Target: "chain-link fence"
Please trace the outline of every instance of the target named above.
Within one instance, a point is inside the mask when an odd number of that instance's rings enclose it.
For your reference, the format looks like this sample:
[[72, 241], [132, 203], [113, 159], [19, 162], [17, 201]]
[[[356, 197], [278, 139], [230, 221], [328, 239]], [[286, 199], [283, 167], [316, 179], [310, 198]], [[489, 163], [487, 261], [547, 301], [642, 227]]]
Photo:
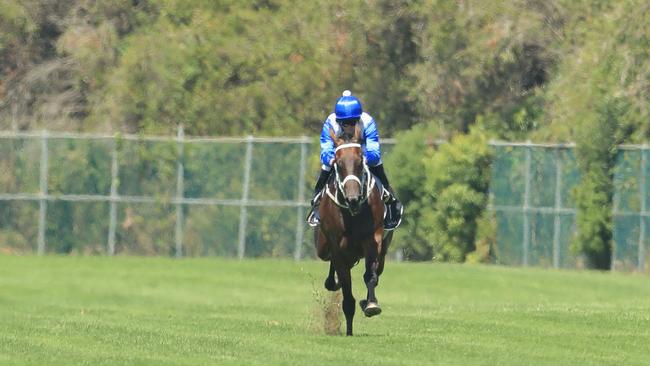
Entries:
[[[575, 223], [576, 211], [573, 195], [574, 189], [579, 182], [580, 177], [572, 145], [491, 142], [496, 154], [492, 168], [491, 195], [491, 206], [497, 217], [497, 259], [500, 263], [512, 265], [531, 265], [564, 268], [583, 267], [582, 260], [571, 253], [569, 246], [576, 229]], [[613, 234], [614, 244], [612, 269], [644, 271], [650, 238], [646, 229], [650, 223], [650, 216], [647, 210], [649, 202], [650, 182], [646, 178], [650, 169], [645, 146], [620, 146], [614, 176]]]
[[[317, 139], [301, 138], [186, 138], [180, 128], [177, 137], [56, 133], [0, 133], [0, 210], [0, 250], [7, 252], [63, 253], [165, 255], [177, 256], [290, 257], [297, 259], [314, 256], [313, 239], [305, 227], [305, 217], [315, 179], [320, 169]], [[382, 152], [389, 155], [391, 140], [387, 140]]]
[[[319, 169], [317, 140], [306, 138], [187, 138], [180, 129], [177, 137], [101, 135], [57, 133], [0, 133], [0, 251], [10, 252], [166, 255], [178, 256], [285, 257], [301, 258], [313, 256], [313, 239], [303, 223], [313, 184]], [[570, 254], [569, 245], [576, 228], [573, 189], [580, 180], [572, 146], [491, 142], [495, 153], [491, 186], [491, 208], [496, 215], [497, 233], [496, 260], [503, 264], [572, 268], [581, 266], [580, 259]], [[638, 147], [621, 147], [615, 174], [614, 217], [614, 269], [643, 269], [647, 254], [649, 217], [648, 212], [650, 180], [646, 178], [650, 169], [646, 149]], [[389, 155], [393, 141], [384, 139], [383, 154]]]

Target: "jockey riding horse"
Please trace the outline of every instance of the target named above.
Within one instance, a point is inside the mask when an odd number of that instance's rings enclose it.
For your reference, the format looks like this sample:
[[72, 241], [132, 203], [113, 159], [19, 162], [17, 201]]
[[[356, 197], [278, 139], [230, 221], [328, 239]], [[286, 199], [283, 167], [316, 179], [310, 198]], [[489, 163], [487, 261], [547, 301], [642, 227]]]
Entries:
[[363, 129], [362, 140], [361, 144], [366, 162], [371, 173], [379, 179], [383, 187], [383, 198], [387, 208], [384, 220], [384, 230], [392, 230], [399, 226], [402, 218], [403, 208], [390, 185], [384, 170], [381, 155], [378, 132], [375, 121], [368, 113], [363, 112], [361, 103], [357, 97], [353, 96], [349, 90], [345, 90], [336, 103], [334, 113], [330, 114], [324, 122], [320, 139], [322, 168], [314, 190], [314, 196], [311, 202], [312, 207], [307, 219], [308, 225], [315, 227], [320, 223], [318, 208], [323, 189], [332, 171], [332, 165], [334, 161], [335, 149], [335, 144], [329, 131], [333, 130], [338, 136], [344, 133], [350, 134], [360, 120]]

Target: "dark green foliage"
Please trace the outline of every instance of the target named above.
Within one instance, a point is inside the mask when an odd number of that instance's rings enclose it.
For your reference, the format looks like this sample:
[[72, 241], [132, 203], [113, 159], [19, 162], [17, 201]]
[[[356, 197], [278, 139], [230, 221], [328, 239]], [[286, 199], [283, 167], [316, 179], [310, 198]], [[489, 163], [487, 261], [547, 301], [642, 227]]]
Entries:
[[612, 242], [612, 200], [614, 189], [613, 180], [617, 151], [617, 146], [621, 141], [619, 129], [621, 117], [628, 106], [621, 99], [606, 99], [602, 105], [597, 109], [597, 119], [593, 130], [588, 131], [582, 130], [578, 137], [576, 155], [581, 176], [581, 181], [575, 190], [575, 199], [578, 210], [577, 219], [577, 235], [571, 247], [574, 251], [585, 255], [589, 267], [600, 269], [609, 269], [611, 264]]
[[413, 95], [418, 101], [418, 113], [423, 120], [437, 120], [449, 129], [467, 132], [476, 121], [490, 129], [490, 133], [501, 138], [517, 138], [537, 128], [536, 122], [543, 101], [536, 95], [544, 84], [548, 82], [556, 57], [554, 53], [553, 30], [546, 25], [555, 15], [554, 7], [539, 7], [531, 3], [522, 4], [470, 1], [461, 3], [447, 0], [424, 1], [419, 12], [424, 20], [417, 35], [421, 58], [411, 69], [416, 81]]
[[396, 231], [394, 243], [404, 249], [406, 257], [411, 260], [428, 260], [432, 258], [433, 253], [427, 239], [429, 228], [422, 218], [425, 213], [430, 209], [427, 198], [428, 192], [425, 182], [426, 177], [425, 158], [430, 157], [436, 148], [434, 144], [437, 133], [435, 127], [419, 125], [410, 130], [402, 132], [397, 135], [397, 143], [386, 160], [387, 172], [392, 185], [396, 190], [397, 195], [403, 202], [405, 206], [405, 220], [400, 229]]
[[422, 15], [417, 12], [414, 5], [420, 1], [404, 0], [397, 1], [381, 0], [373, 4], [377, 9], [377, 13], [365, 18], [366, 55], [362, 67], [358, 67], [355, 71], [358, 81], [355, 85], [355, 89], [360, 91], [365, 95], [364, 103], [371, 108], [371, 113], [378, 121], [382, 122], [382, 133], [392, 135], [396, 132], [408, 128], [421, 121], [416, 111], [416, 101], [411, 94], [416, 78], [408, 72], [410, 67], [418, 62], [419, 50], [416, 38], [416, 34], [423, 21]]
[[433, 209], [426, 218], [432, 229], [430, 236], [431, 243], [433, 247], [434, 259], [444, 261], [462, 262], [467, 254], [475, 250], [476, 221], [485, 205], [485, 195], [472, 190], [466, 185], [456, 183], [444, 188], [438, 196]]
[[426, 174], [425, 186], [426, 192], [425, 202], [433, 209], [428, 210], [423, 216], [424, 225], [431, 229], [427, 236], [428, 241], [432, 247], [434, 258], [439, 260], [460, 262], [464, 261], [466, 255], [476, 249], [475, 243], [477, 230], [477, 222], [486, 207], [490, 173], [491, 153], [483, 135], [477, 133], [469, 135], [459, 135], [455, 137], [448, 143], [442, 144], [437, 152], [425, 160]]
[[649, 19], [648, 2], [604, 2], [589, 4], [583, 13], [586, 20], [569, 16], [569, 26], [575, 31], [571, 41], [581, 46], [574, 47], [559, 65], [558, 75], [549, 86], [546, 96], [549, 103], [542, 118], [549, 126], [536, 134], [541, 138], [572, 140], [577, 142], [576, 157], [582, 180], [574, 192], [577, 211], [577, 234], [571, 246], [575, 253], [584, 255], [587, 261], [586, 265], [593, 268], [610, 269], [612, 248], [612, 210], [613, 178], [617, 144], [627, 142], [640, 142], [648, 139], [648, 120], [650, 113], [647, 86], [650, 79], [649, 45], [650, 35], [647, 26]]
[[[397, 232], [395, 242], [402, 246], [408, 259], [415, 260], [429, 260], [433, 258], [440, 260], [463, 261], [466, 255], [476, 249], [477, 221], [486, 208], [490, 171], [491, 156], [485, 137], [478, 132], [468, 136], [458, 135], [449, 142], [435, 145], [436, 128], [417, 127], [405, 133], [398, 135], [398, 144], [393, 150], [387, 164], [390, 169], [391, 178], [400, 198], [404, 201], [406, 216], [404, 227]], [[484, 243], [490, 242], [489, 236], [494, 234], [487, 229], [490, 225], [483, 225]], [[487, 252], [482, 250], [480, 255], [487, 256]]]
[[183, 122], [189, 134], [258, 134], [289, 135], [316, 133], [340, 91], [352, 87], [375, 118], [384, 123], [382, 133], [387, 136], [418, 123], [436, 121], [450, 137], [456, 130], [466, 133], [473, 124], [480, 124], [491, 136], [518, 140], [531, 135], [572, 140], [575, 127], [566, 125], [566, 117], [580, 116], [597, 87], [614, 90], [630, 102], [629, 118], [624, 123], [634, 141], [642, 141], [649, 136], [647, 83], [649, 76], [648, 4], [643, 1], [619, 2], [610, 1], [486, 2], [482, 1], [416, 0], [354, 2], [228, 1], [112, 1], [27, 1], [3, 0], [0, 27], [0, 112], [5, 127], [173, 133], [176, 125]]

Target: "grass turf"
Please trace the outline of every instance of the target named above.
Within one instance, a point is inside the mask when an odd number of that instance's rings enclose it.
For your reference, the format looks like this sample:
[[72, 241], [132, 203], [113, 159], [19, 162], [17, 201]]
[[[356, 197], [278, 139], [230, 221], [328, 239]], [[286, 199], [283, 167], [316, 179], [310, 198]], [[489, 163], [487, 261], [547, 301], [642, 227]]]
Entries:
[[[272, 260], [182, 259], [118, 257], [26, 257], [0, 256], [0, 365], [87, 365], [328, 364], [416, 365], [421, 364], [513, 364], [629, 365], [650, 363], [650, 278], [644, 275], [528, 269], [464, 265], [387, 263], [377, 294], [384, 311], [379, 317], [366, 319], [357, 307], [354, 337], [326, 335], [322, 329], [321, 311], [328, 297], [322, 289], [327, 263]], [[365, 293], [360, 265], [353, 272], [353, 288], [358, 301]]]

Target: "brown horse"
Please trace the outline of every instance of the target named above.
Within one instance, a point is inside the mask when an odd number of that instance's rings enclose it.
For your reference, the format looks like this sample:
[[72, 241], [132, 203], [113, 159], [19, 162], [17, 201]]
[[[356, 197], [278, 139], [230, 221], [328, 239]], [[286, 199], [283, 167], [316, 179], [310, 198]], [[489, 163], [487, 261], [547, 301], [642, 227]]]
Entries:
[[342, 307], [346, 320], [346, 334], [351, 336], [355, 309], [355, 300], [352, 293], [350, 270], [361, 258], [365, 258], [365, 272], [363, 277], [367, 288], [367, 299], [360, 301], [360, 306], [365, 315], [369, 317], [380, 314], [381, 310], [374, 292], [384, 267], [385, 256], [392, 238], [392, 230], [385, 235], [383, 227], [384, 209], [381, 190], [375, 183], [375, 179], [364, 162], [361, 144], [361, 127], [357, 124], [354, 129], [354, 134], [337, 137], [330, 129], [330, 135], [335, 143], [336, 149], [334, 171], [328, 182], [319, 207], [321, 220], [315, 232], [316, 249], [318, 257], [325, 261], [330, 261], [329, 273], [325, 281], [325, 288], [333, 292], [342, 287], [343, 297]]

